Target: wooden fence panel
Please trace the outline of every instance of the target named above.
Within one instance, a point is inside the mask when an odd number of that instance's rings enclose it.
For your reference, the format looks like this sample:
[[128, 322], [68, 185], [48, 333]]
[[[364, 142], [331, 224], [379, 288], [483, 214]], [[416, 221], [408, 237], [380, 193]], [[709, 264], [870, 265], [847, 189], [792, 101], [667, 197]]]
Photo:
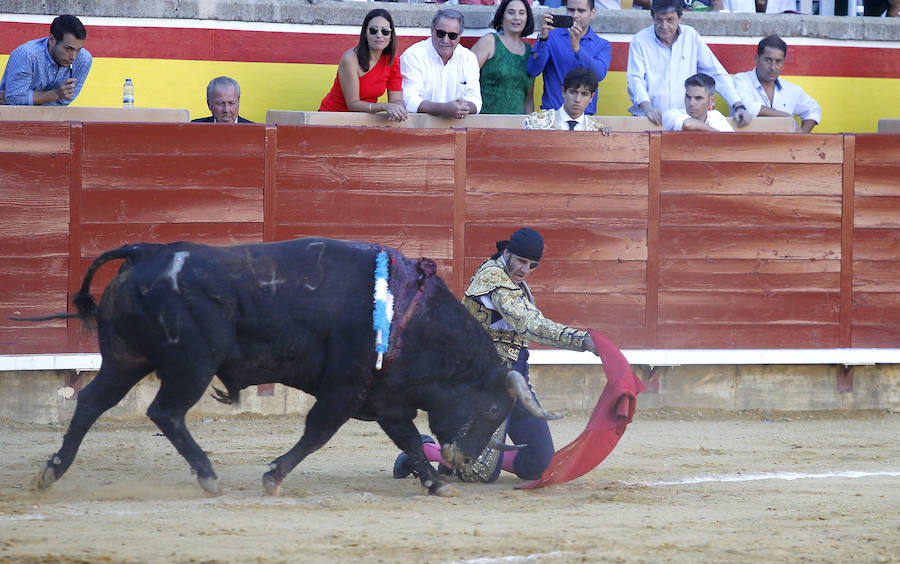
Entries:
[[130, 125], [97, 123], [84, 125], [83, 152], [81, 158], [82, 201], [77, 219], [80, 223], [82, 258], [91, 258], [104, 251], [135, 242], [165, 243], [180, 240], [191, 240], [214, 245], [262, 241], [265, 127], [204, 127], [197, 124], [142, 124]]
[[62, 321], [40, 324], [10, 321], [7, 316], [32, 316], [66, 311], [69, 262], [69, 181], [72, 162], [69, 125], [56, 123], [28, 124], [0, 122], [0, 354], [24, 354], [66, 350], [66, 323]]
[[541, 310], [547, 317], [577, 327], [594, 327], [618, 339], [622, 346], [641, 346], [649, 343], [646, 303], [647, 233], [649, 165], [649, 136], [645, 133], [615, 133], [609, 137], [548, 131], [530, 132], [524, 140], [521, 132], [506, 130], [467, 131], [465, 259], [467, 280], [482, 261], [494, 252], [496, 240], [506, 239], [518, 226], [538, 227], [545, 240], [544, 260], [529, 280]]
[[842, 229], [842, 137], [834, 136], [755, 135], [738, 140], [722, 135], [662, 135], [661, 153], [658, 336], [657, 346], [674, 346], [679, 340], [689, 347], [727, 348], [837, 346], [840, 320]]
[[900, 250], [900, 166], [897, 159], [900, 154], [900, 135], [856, 135], [855, 142], [854, 238], [852, 314], [852, 347], [897, 347], [900, 342]]
[[[546, 238], [545, 259], [529, 281], [546, 316], [575, 326], [600, 328], [624, 348], [749, 348], [896, 347], [900, 337], [900, 135], [839, 135], [616, 133], [611, 136], [521, 131], [270, 126], [222, 127], [181, 124], [82, 124], [0, 122], [0, 355], [96, 350], [96, 336], [79, 332], [79, 322], [13, 323], [6, 316], [65, 312], [70, 293], [93, 258], [104, 251], [135, 241], [164, 242], [179, 240], [229, 244], [317, 236], [377, 242], [398, 248], [412, 258], [435, 258], [441, 276], [458, 292], [495, 245], [523, 224], [537, 227]], [[92, 290], [98, 296], [119, 267], [113, 263], [99, 271]]]
[[794, 163], [841, 164], [843, 157], [843, 137], [839, 135], [761, 133], [749, 135], [711, 134], [704, 132], [662, 132], [662, 161], [669, 161], [747, 163]]
[[366, 241], [395, 247], [411, 258], [430, 257], [439, 264], [438, 273], [450, 283], [453, 275], [453, 226], [455, 205], [463, 205], [454, 198], [456, 158], [464, 162], [464, 155], [457, 156], [455, 132], [448, 130], [399, 130], [387, 128], [307, 127], [279, 126], [275, 168], [274, 217], [266, 219], [274, 223], [274, 239], [317, 236]]

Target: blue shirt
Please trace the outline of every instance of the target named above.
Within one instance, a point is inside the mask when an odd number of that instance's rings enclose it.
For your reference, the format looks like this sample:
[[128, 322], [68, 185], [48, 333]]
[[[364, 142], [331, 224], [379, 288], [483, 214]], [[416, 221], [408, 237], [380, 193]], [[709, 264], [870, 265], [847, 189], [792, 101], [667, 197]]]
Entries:
[[[532, 56], [527, 61], [526, 70], [531, 77], [543, 73], [544, 88], [541, 105], [543, 109], [557, 109], [563, 106], [562, 84], [565, 75], [576, 67], [589, 67], [595, 71], [601, 82], [605, 77], [611, 60], [611, 47], [609, 42], [596, 35], [590, 26], [580, 41], [580, 47], [577, 55], [572, 49], [568, 28], [558, 28], [551, 30], [546, 41], [536, 41]], [[596, 113], [596, 105], [597, 99], [595, 95], [584, 113], [592, 115]]]
[[11, 52], [3, 76], [0, 80], [0, 90], [5, 90], [6, 101], [7, 105], [33, 105], [33, 92], [57, 89], [70, 76], [76, 79], [74, 96], [70, 99], [63, 99], [48, 103], [47, 105], [67, 105], [78, 96], [89, 73], [92, 63], [92, 56], [86, 49], [82, 48], [71, 68], [59, 66], [51, 57], [48, 48], [49, 37], [27, 41]]

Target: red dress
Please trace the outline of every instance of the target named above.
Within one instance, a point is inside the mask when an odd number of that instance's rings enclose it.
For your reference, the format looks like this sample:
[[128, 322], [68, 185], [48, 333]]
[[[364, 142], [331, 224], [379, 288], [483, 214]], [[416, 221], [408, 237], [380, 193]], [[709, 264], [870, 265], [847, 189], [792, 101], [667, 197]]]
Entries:
[[[390, 63], [390, 55], [383, 54], [373, 68], [359, 79], [359, 96], [362, 101], [375, 103], [386, 90], [395, 91], [401, 91], [402, 85], [402, 77], [400, 67], [400, 57], [395, 55], [393, 64]], [[321, 102], [319, 111], [326, 111], [345, 112], [349, 111], [340, 83], [339, 76], [336, 76], [332, 89]]]

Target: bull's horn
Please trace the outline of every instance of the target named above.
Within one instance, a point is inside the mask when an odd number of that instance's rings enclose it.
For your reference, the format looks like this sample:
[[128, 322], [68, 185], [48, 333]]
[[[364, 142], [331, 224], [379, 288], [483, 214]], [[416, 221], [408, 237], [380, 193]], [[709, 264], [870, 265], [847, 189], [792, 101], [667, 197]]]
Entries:
[[508, 370], [506, 377], [507, 389], [512, 396], [520, 401], [525, 409], [536, 416], [546, 420], [553, 420], [562, 418], [562, 415], [554, 414], [547, 412], [538, 404], [522, 374], [514, 370]]
[[489, 443], [490, 448], [501, 451], [515, 451], [520, 450], [528, 446], [527, 444], [507, 444], [496, 439], [497, 438], [492, 437]]

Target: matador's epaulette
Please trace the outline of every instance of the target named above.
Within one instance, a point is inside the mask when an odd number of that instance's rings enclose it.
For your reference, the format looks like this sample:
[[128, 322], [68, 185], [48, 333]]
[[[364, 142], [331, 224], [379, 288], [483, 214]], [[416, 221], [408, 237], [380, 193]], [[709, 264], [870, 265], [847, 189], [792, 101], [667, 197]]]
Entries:
[[473, 277], [467, 290], [465, 295], [476, 296], [480, 296], [489, 293], [498, 288], [506, 288], [512, 290], [521, 289], [513, 283], [504, 269], [494, 261], [489, 261], [495, 264], [485, 263], [476, 273]]

